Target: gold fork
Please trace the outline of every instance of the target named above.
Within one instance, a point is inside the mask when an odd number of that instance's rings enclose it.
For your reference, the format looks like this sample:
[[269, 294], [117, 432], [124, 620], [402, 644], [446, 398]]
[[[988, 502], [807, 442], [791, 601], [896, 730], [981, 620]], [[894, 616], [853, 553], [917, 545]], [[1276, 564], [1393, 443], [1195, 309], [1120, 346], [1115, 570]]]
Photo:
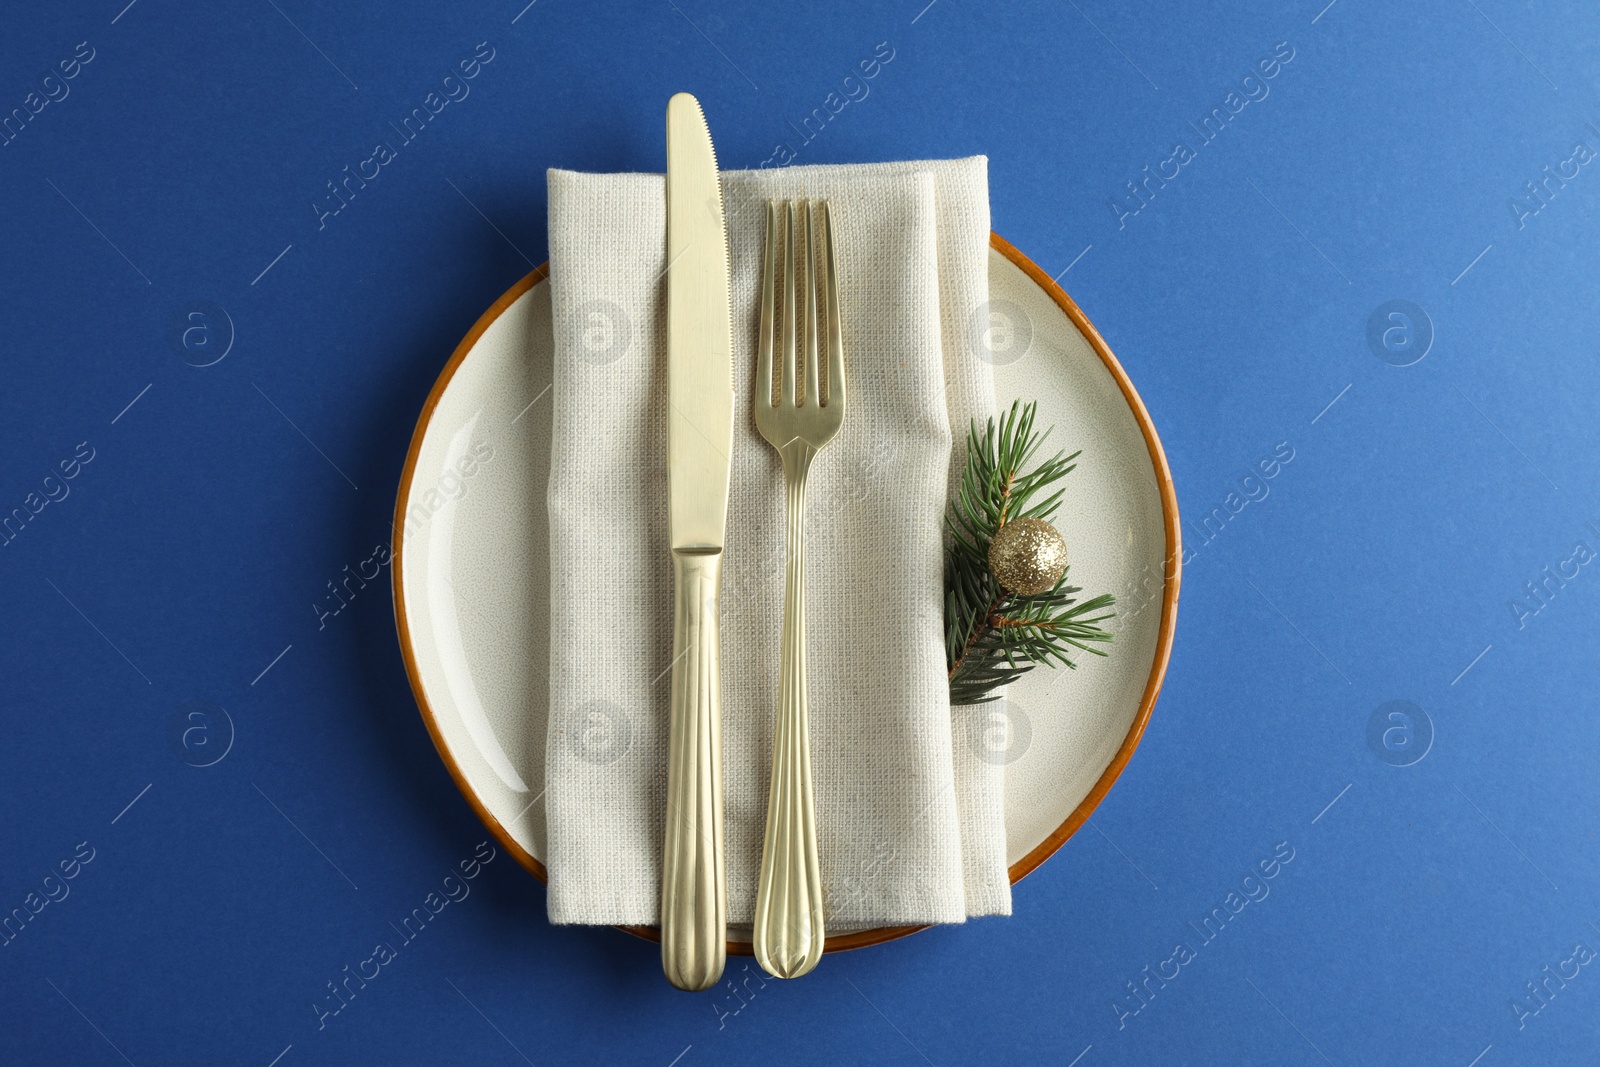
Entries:
[[[769, 800], [754, 925], [754, 951], [761, 966], [773, 976], [792, 979], [811, 971], [820, 959], [825, 938], [810, 755], [804, 597], [804, 509], [807, 474], [814, 455], [838, 433], [845, 411], [845, 377], [831, 208], [827, 201], [768, 201], [755, 405], [756, 424], [765, 439], [777, 449], [784, 462], [787, 512], [787, 559], [779, 702]], [[826, 380], [821, 380], [821, 348], [827, 349]], [[818, 304], [818, 267], [823, 275], [821, 315]], [[782, 371], [774, 383], [774, 351]]]

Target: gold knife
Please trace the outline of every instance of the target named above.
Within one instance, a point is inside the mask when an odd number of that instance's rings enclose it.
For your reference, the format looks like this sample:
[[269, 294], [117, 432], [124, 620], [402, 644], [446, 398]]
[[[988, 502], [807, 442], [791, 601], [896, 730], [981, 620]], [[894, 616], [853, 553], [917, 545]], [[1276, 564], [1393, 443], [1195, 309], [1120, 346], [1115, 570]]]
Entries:
[[683, 92], [670, 98], [666, 118], [667, 280], [669, 533], [674, 571], [675, 598], [670, 707], [668, 785], [661, 907], [662, 962], [671, 984], [689, 991], [707, 990], [721, 978], [726, 953], [726, 893], [721, 776], [720, 642], [718, 602], [728, 496], [733, 413], [732, 344], [728, 248], [718, 173], [711, 138], [698, 100]]

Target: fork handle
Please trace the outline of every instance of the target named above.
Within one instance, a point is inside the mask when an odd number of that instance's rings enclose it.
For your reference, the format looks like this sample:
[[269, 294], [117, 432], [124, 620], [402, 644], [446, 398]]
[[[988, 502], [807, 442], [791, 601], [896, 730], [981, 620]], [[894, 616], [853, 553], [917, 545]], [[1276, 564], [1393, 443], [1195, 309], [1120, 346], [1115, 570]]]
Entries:
[[816, 450], [798, 438], [779, 450], [784, 458], [787, 494], [787, 554], [785, 603], [779, 685], [780, 695], [766, 826], [753, 932], [754, 950], [761, 967], [778, 978], [795, 978], [810, 972], [821, 958], [825, 937], [810, 753], [804, 590], [804, 508], [807, 471]]
[[726, 889], [721, 778], [721, 716], [719, 624], [720, 550], [673, 550], [675, 586], [674, 638], [671, 677], [667, 804], [661, 904], [662, 961], [666, 978], [679, 989], [696, 992], [712, 987], [723, 974], [726, 950]]

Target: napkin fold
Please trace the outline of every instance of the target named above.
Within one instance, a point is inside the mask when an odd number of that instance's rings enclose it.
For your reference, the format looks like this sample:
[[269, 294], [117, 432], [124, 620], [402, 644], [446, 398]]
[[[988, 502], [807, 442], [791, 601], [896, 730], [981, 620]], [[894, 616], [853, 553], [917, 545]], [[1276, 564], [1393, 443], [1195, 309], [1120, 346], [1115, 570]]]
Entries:
[[[868, 926], [960, 922], [970, 915], [1009, 914], [1001, 765], [990, 756], [976, 712], [949, 705], [943, 646], [943, 529], [948, 497], [958, 483], [969, 421], [994, 412], [990, 369], [967, 339], [988, 298], [987, 160], [964, 160], [724, 172], [722, 179], [730, 252], [736, 406], [722, 598], [723, 769], [729, 922], [747, 925], [753, 917], [771, 764], [783, 608], [784, 494], [781, 459], [756, 430], [751, 412], [766, 201], [775, 197], [827, 197], [833, 205], [849, 391], [844, 427], [813, 463], [808, 486], [806, 581], [813, 769], [826, 923], [835, 931]], [[549, 917], [554, 923], [655, 924], [658, 920], [665, 805], [672, 601], [666, 501], [665, 192], [663, 176], [548, 172], [551, 284], [555, 341], [552, 471], [548, 490], [552, 611], [547, 786]]]

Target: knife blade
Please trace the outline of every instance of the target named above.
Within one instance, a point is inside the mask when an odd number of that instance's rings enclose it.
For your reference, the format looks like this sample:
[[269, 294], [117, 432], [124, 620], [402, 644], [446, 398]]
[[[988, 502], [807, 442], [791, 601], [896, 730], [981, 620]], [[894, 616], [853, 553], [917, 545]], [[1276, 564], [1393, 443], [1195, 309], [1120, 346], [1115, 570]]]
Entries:
[[725, 526], [734, 402], [732, 384], [732, 340], [727, 241], [718, 171], [710, 135], [697, 99], [682, 92], [669, 101], [667, 116], [667, 237], [669, 401], [668, 439], [670, 482], [669, 525], [673, 549], [722, 548]]
[[666, 117], [667, 287], [669, 536], [674, 568], [674, 630], [669, 732], [668, 787], [661, 904], [662, 966], [671, 984], [686, 990], [704, 990], [719, 981], [726, 961], [726, 907], [721, 776], [719, 592], [729, 484], [733, 411], [731, 314], [727, 239], [714, 149], [699, 101], [681, 92], [669, 100]]

